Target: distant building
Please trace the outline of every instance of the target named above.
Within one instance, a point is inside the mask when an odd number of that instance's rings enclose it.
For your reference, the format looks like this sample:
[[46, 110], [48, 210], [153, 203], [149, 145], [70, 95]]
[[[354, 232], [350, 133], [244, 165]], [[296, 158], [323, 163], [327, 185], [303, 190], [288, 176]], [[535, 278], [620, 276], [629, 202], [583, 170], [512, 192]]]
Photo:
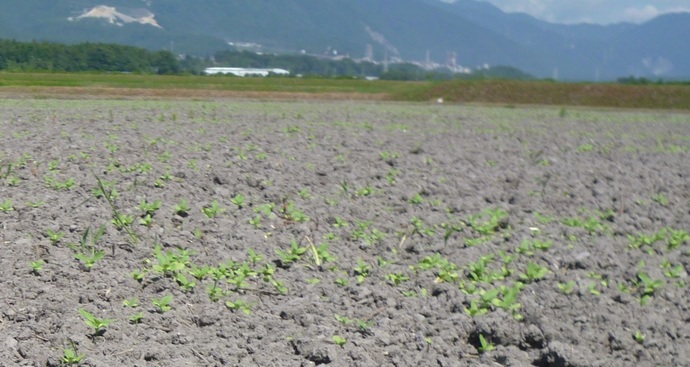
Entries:
[[250, 68], [226, 67], [209, 67], [204, 70], [204, 73], [209, 75], [222, 74], [231, 74], [242, 77], [249, 76], [268, 76], [269, 74], [282, 75], [290, 75], [290, 72], [286, 70], [277, 68], [270, 69]]

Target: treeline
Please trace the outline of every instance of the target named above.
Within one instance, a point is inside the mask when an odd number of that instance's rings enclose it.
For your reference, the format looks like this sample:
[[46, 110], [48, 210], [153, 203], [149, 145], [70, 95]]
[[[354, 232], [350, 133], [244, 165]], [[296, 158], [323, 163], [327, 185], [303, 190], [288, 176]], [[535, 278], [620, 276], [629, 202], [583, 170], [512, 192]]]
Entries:
[[454, 73], [447, 69], [426, 70], [412, 63], [393, 63], [386, 65], [364, 61], [355, 61], [349, 58], [339, 59], [320, 58], [312, 55], [292, 54], [262, 54], [245, 51], [222, 51], [209, 58], [187, 56], [180, 59], [168, 51], [152, 51], [132, 46], [97, 43], [85, 43], [70, 45], [46, 42], [20, 42], [12, 40], [0, 40], [0, 70], [19, 71], [83, 72], [87, 71], [171, 74], [202, 74], [205, 67], [216, 66], [255, 68], [279, 68], [288, 70], [291, 77], [300, 76], [311, 76], [335, 78], [342, 77], [352, 78], [377, 77], [387, 80], [441, 80], [464, 79], [534, 79], [516, 68], [501, 66], [476, 70], [471, 73]]
[[288, 70], [293, 75], [333, 77], [360, 77], [373, 76], [388, 80], [408, 80], [412, 81], [431, 80], [476, 79], [535, 79], [531, 76], [513, 67], [499, 66], [476, 70], [470, 73], [455, 73], [445, 68], [427, 70], [417, 65], [410, 63], [392, 63], [386, 66], [372, 62], [362, 61], [357, 62], [349, 58], [335, 60], [308, 55], [284, 55], [262, 54], [244, 51], [223, 51], [215, 54], [213, 58], [214, 66], [226, 66], [252, 68], [280, 68]]
[[293, 75], [336, 77], [342, 77], [346, 76], [355, 77], [361, 77], [381, 74], [382, 70], [381, 66], [370, 62], [356, 62], [350, 59], [341, 59], [337, 60], [320, 58], [310, 55], [296, 55], [258, 54], [253, 52], [243, 51], [222, 51], [215, 54], [213, 59], [217, 65], [248, 68], [279, 68], [287, 70]]
[[618, 78], [617, 82], [621, 84], [638, 85], [646, 85], [655, 84], [660, 85], [664, 84], [677, 85], [689, 85], [690, 81], [682, 80], [664, 80], [660, 78], [655, 81], [644, 77], [638, 77], [631, 76], [627, 77]]
[[91, 43], [84, 43], [73, 45], [69, 45], [45, 42], [19, 42], [11, 40], [0, 40], [0, 70], [17, 71], [81, 72], [86, 71], [173, 74], [181, 72], [180, 64], [175, 56], [167, 51], [159, 51], [153, 52], [137, 47], [111, 44]]

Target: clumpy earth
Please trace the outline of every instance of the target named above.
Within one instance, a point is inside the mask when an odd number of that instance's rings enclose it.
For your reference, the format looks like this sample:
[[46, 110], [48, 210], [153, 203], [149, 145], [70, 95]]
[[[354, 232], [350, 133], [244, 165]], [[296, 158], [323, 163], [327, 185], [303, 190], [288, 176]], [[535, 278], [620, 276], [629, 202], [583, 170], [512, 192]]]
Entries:
[[690, 268], [690, 115], [667, 112], [496, 107], [323, 101], [185, 101], [9, 99], [0, 101], [0, 239], [4, 253], [0, 259], [0, 364], [7, 366], [626, 366], [690, 366], [690, 302], [687, 273]]

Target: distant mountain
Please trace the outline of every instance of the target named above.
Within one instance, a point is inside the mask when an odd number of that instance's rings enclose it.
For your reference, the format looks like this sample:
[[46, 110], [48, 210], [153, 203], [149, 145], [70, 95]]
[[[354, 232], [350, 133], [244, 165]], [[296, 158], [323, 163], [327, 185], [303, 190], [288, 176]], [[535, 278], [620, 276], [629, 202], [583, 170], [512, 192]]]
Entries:
[[333, 56], [346, 55], [355, 58], [369, 57], [379, 61], [407, 60], [432, 65], [455, 64], [473, 68], [485, 65], [511, 65], [537, 76], [565, 79], [605, 80], [631, 75], [642, 77], [690, 78], [690, 50], [684, 35], [690, 34], [690, 14], [669, 14], [640, 25], [626, 23], [606, 26], [596, 25], [565, 25], [548, 23], [524, 14], [507, 14], [487, 2], [463, 0], [450, 4], [436, 0], [94, 0], [5, 0], [0, 3], [0, 37], [21, 40], [46, 40], [70, 43], [85, 41], [122, 43], [154, 49], [171, 49], [175, 52], [209, 56], [217, 51], [231, 49], [230, 43], [264, 52], [304, 53]]

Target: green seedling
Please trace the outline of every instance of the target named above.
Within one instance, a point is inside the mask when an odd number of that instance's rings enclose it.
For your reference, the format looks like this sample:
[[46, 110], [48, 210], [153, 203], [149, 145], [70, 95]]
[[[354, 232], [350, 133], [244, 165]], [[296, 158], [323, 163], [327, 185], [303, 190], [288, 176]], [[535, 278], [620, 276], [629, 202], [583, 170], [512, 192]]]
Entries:
[[171, 153], [167, 151], [164, 152], [158, 155], [157, 159], [162, 163], [166, 163], [173, 157]]
[[470, 302], [470, 306], [469, 308], [465, 307], [464, 309], [467, 314], [472, 317], [479, 316], [487, 313], [488, 309], [484, 304], [480, 305], [479, 300], [475, 299], [474, 299]]
[[34, 208], [34, 209], [39, 208], [45, 205], [45, 202], [41, 201], [37, 201], [33, 202], [32, 201], [28, 201], [27, 204], [29, 207]]
[[0, 206], [0, 211], [7, 213], [14, 210], [13, 204], [11, 199], [6, 199]]
[[347, 343], [347, 339], [344, 338], [338, 335], [334, 335], [332, 338], [332, 341], [337, 345], [341, 347], [345, 347], [343, 346]]
[[579, 146], [578, 146], [576, 150], [581, 153], [584, 152], [590, 152], [594, 150], [594, 146], [591, 144], [587, 143]]
[[114, 202], [115, 198], [114, 190], [111, 186], [110, 188], [106, 187], [103, 181], [94, 173], [93, 174], [97, 181], [99, 191], [106, 200], [110, 207], [112, 212], [113, 223], [117, 222], [116, 226], [120, 229], [124, 229], [126, 231], [130, 238], [132, 245], [138, 245], [138, 238], [131, 228], [130, 225], [133, 220], [129, 221], [129, 225], [125, 220], [129, 217], [127, 216], [122, 216], [116, 207]]
[[353, 323], [355, 321], [345, 316], [341, 316], [337, 314], [334, 314], [335, 319], [343, 325], [346, 326]]
[[418, 234], [422, 236], [431, 236], [435, 235], [435, 229], [431, 226], [427, 226], [422, 219], [414, 216], [411, 220], [412, 230], [409, 236], [413, 236], [414, 234]]
[[537, 281], [544, 278], [549, 272], [548, 268], [539, 265], [533, 262], [529, 262], [527, 266], [526, 272], [520, 274], [520, 278], [529, 282]]
[[360, 259], [358, 259], [358, 265], [352, 270], [354, 270], [354, 274], [357, 278], [358, 285], [359, 284], [361, 284], [368, 275], [371, 270], [371, 267]]
[[640, 271], [637, 275], [639, 282], [637, 282], [638, 288], [641, 289], [641, 296], [640, 301], [641, 305], [646, 305], [651, 298], [657, 290], [665, 285], [665, 282], [662, 280], [655, 280], [650, 277], [646, 272]]
[[494, 279], [490, 270], [488, 266], [493, 260], [494, 254], [490, 254], [481, 257], [477, 262], [472, 263], [468, 264], [470, 279], [475, 282], [480, 282], [493, 283]]
[[254, 218], [250, 218], [249, 221], [249, 223], [257, 229], [261, 227], [261, 223], [262, 219], [261, 215], [259, 215], [257, 214]]
[[48, 237], [53, 245], [55, 245], [66, 235], [62, 232], [55, 232], [50, 229], [47, 229], [46, 232], [47, 237]]
[[187, 250], [179, 249], [176, 253], [170, 250], [163, 252], [159, 244], [154, 247], [154, 255], [157, 261], [152, 267], [154, 271], [161, 273], [167, 276], [178, 272], [184, 270], [189, 261], [190, 252]]
[[661, 193], [655, 194], [657, 195], [652, 196], [652, 200], [658, 203], [663, 206], [668, 206], [669, 204], [669, 199], [664, 195], [666, 194], [659, 192]]
[[152, 300], [152, 304], [157, 308], [159, 313], [164, 313], [171, 310], [172, 308], [170, 305], [173, 299], [173, 295], [169, 294], [161, 298]]
[[196, 284], [195, 282], [188, 279], [185, 275], [181, 273], [177, 273], [174, 277], [175, 281], [182, 287], [184, 292], [188, 292], [195, 288]]
[[470, 216], [468, 219], [469, 226], [478, 233], [483, 236], [493, 234], [501, 228], [503, 219], [508, 218], [508, 213], [501, 209], [486, 209], [478, 214]]
[[410, 198], [408, 202], [413, 205], [418, 205], [422, 203], [423, 203], [424, 200], [421, 194], [419, 193], [415, 193], [412, 198]]
[[463, 231], [464, 227], [460, 225], [451, 224], [447, 223], [443, 223], [441, 226], [444, 230], [444, 244], [447, 244], [448, 241], [454, 233], [459, 233]]
[[66, 365], [76, 365], [82, 362], [86, 355], [84, 354], [79, 354], [73, 344], [72, 348], [68, 348], [64, 349], [63, 354], [60, 360], [61, 364]]
[[157, 211], [161, 208], [162, 203], [160, 200], [156, 200], [153, 202], [149, 202], [144, 199], [143, 198], [139, 205], [136, 209], [142, 211], [144, 217], [146, 216], [150, 216], [150, 217], [154, 216]]
[[312, 196], [307, 188], [304, 188], [298, 192], [298, 194], [302, 199], [307, 200], [311, 198]]
[[129, 322], [133, 324], [140, 324], [142, 319], [143, 319], [143, 311], [141, 311], [129, 317]]
[[216, 282], [208, 287], [207, 290], [207, 294], [209, 295], [209, 299], [213, 302], [217, 302], [219, 300], [223, 297], [225, 293], [222, 288], [218, 286]]
[[134, 270], [131, 274], [132, 278], [136, 281], [138, 282], [142, 282], [146, 274], [146, 271]]
[[309, 238], [307, 237], [312, 253], [315, 265], [320, 266], [324, 263], [329, 262], [333, 262], [337, 260], [337, 258], [331, 254], [328, 250], [330, 244], [326, 242], [321, 244], [317, 247], [313, 244]]
[[389, 273], [391, 274], [387, 274], [385, 278], [389, 281], [395, 286], [397, 286], [411, 279], [407, 276], [406, 276], [401, 273]]
[[628, 235], [629, 242], [629, 247], [635, 249], [642, 248], [640, 247], [646, 246], [650, 247], [656, 242], [664, 240], [666, 237], [666, 231], [667, 230], [663, 229], [653, 234], [649, 235], [641, 234], [636, 236], [632, 235]]
[[253, 248], [249, 248], [247, 251], [247, 257], [250, 263], [254, 266], [259, 262], [263, 261], [263, 255], [259, 254], [257, 254]]
[[112, 222], [116, 229], [121, 230], [127, 228], [129, 228], [134, 221], [134, 217], [130, 215], [119, 213], [117, 213], [117, 214], [113, 216]]
[[225, 274], [226, 282], [234, 286], [234, 290], [238, 291], [243, 288], [248, 288], [250, 285], [246, 281], [246, 279], [254, 277], [258, 275], [258, 273], [250, 267], [249, 267], [247, 263], [243, 263], [238, 266], [233, 265], [224, 270]]
[[498, 297], [494, 298], [491, 302], [493, 306], [500, 308], [508, 312], [511, 312], [514, 318], [518, 320], [522, 320], [522, 316], [518, 314], [518, 310], [520, 309], [521, 305], [517, 300], [519, 293], [522, 288], [522, 283], [517, 282], [513, 287], [504, 289], [502, 293], [503, 293], [503, 299], [499, 299]]
[[292, 263], [300, 260], [302, 255], [307, 251], [308, 247], [299, 247], [299, 243], [295, 240], [293, 240], [289, 251], [283, 251], [276, 249], [276, 252], [279, 256], [283, 265], [287, 266]]
[[370, 196], [374, 194], [374, 188], [370, 185], [369, 185], [355, 191], [355, 196], [358, 197], [366, 197]]
[[21, 180], [19, 177], [15, 176], [10, 176], [5, 180], [8, 185], [14, 187], [18, 186], [21, 182]]
[[230, 309], [235, 311], [239, 310], [248, 315], [251, 314], [251, 310], [252, 304], [249, 303], [241, 299], [240, 299], [233, 302], [231, 301], [226, 301], [226, 306]]
[[30, 266], [32, 270], [32, 273], [36, 275], [39, 275], [39, 272], [43, 269], [44, 261], [41, 259], [38, 260], [30, 262]]
[[356, 321], [357, 325], [357, 331], [363, 334], [365, 334], [369, 333], [369, 328], [376, 323], [372, 320], [364, 321], [366, 320], [361, 320], [357, 319]]
[[104, 257], [106, 251], [98, 250], [94, 247], [90, 247], [90, 253], [84, 252], [80, 252], [74, 255], [75, 258], [81, 261], [88, 271], [100, 260]]
[[571, 280], [572, 281], [570, 281], [566, 283], [558, 283], [558, 287], [561, 291], [562, 292], [567, 295], [572, 293], [576, 284], [576, 282]]
[[638, 330], [633, 334], [633, 338], [638, 344], [642, 344], [645, 341], [646, 337], [647, 336], [640, 331]]
[[136, 298], [130, 298], [132, 299], [127, 299], [123, 300], [123, 306], [126, 307], [135, 308], [139, 306], [140, 304], [138, 299]]
[[241, 209], [244, 207], [245, 203], [245, 196], [241, 194], [237, 194], [230, 200], [232, 204], [236, 205], [239, 208], [237, 209]]
[[679, 264], [674, 267], [669, 267], [665, 269], [664, 273], [665, 277], [670, 278], [679, 278], [684, 274], [685, 270], [683, 266]]
[[349, 225], [349, 223], [342, 218], [338, 216], [337, 215], [334, 219], [334, 221], [333, 226], [336, 228], [341, 228], [348, 227]]
[[334, 282], [335, 284], [342, 287], [347, 287], [345, 286], [349, 285], [349, 280], [346, 278], [336, 278]]
[[553, 245], [553, 241], [549, 240], [545, 241], [538, 240], [537, 238], [533, 240], [523, 240], [520, 246], [515, 249], [517, 253], [525, 255], [530, 256], [534, 255], [535, 250], [540, 250], [545, 251], [549, 249]]
[[673, 250], [679, 247], [690, 240], [690, 236], [687, 231], [683, 230], [674, 230], [669, 228], [668, 230], [669, 234], [669, 238], [667, 240], [668, 249]]
[[491, 351], [495, 349], [495, 345], [492, 343], [486, 340], [486, 338], [481, 334], [479, 334], [479, 339], [480, 345], [478, 349], [479, 353], [483, 353]]
[[182, 217], [186, 217], [188, 216], [191, 209], [188, 204], [187, 200], [183, 199], [182, 199], [179, 204], [175, 205], [173, 208], [173, 212], [178, 215]]
[[190, 271], [189, 269], [189, 274], [199, 281], [201, 281], [209, 275], [210, 275], [211, 271], [211, 267], [207, 266], [197, 267], [196, 265], [192, 265]]
[[588, 289], [591, 294], [597, 296], [601, 294], [601, 293], [597, 288], [597, 283], [593, 282], [588, 284]]
[[111, 319], [102, 319], [98, 318], [94, 315], [84, 309], [79, 309], [79, 312], [83, 318], [84, 323], [88, 326], [92, 328], [94, 331], [93, 335], [95, 336], [102, 335], [107, 327], [112, 323], [117, 320]]
[[304, 214], [304, 212], [294, 206], [294, 202], [290, 201], [284, 203], [280, 211], [284, 219], [288, 222], [299, 223], [303, 223], [308, 222], [310, 218]]
[[391, 168], [387, 174], [386, 176], [387, 182], [391, 185], [395, 184], [396, 182], [397, 177], [400, 173], [400, 170], [392, 168]]
[[202, 208], [202, 212], [209, 218], [214, 218], [223, 213], [226, 209], [220, 207], [217, 201], [215, 200], [210, 204], [212, 205]]
[[372, 246], [382, 241], [387, 235], [375, 228], [371, 228], [372, 222], [370, 221], [356, 221], [356, 228], [352, 232], [350, 236], [353, 241], [362, 240], [367, 246]]
[[150, 228], [151, 227], [153, 223], [153, 219], [151, 215], [152, 214], [145, 214], [145, 216], [139, 219], [139, 224]]

